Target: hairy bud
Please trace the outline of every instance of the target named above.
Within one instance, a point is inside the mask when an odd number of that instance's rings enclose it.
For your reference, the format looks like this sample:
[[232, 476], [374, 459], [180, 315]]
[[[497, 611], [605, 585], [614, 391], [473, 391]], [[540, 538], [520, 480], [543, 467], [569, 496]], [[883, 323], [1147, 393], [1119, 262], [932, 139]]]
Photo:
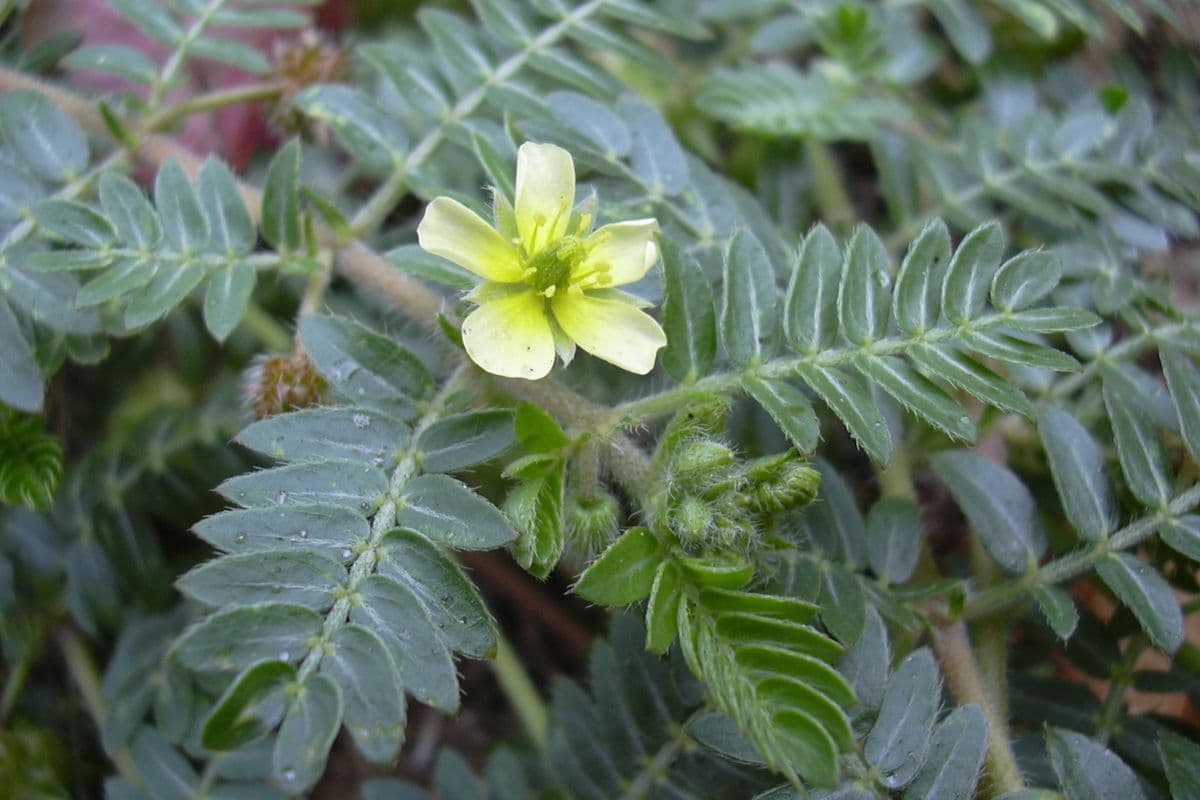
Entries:
[[742, 496], [746, 508], [755, 513], [774, 513], [799, 508], [811, 502], [816, 495], [820, 480], [819, 473], [793, 452], [759, 458], [745, 466], [745, 490]]
[[686, 495], [673, 505], [667, 516], [667, 523], [672, 532], [685, 544], [701, 544], [705, 542], [714, 528], [715, 518], [713, 512], [705, 501], [692, 495]]
[[671, 462], [670, 467], [671, 474], [684, 490], [704, 488], [726, 476], [735, 461], [734, 452], [727, 444], [711, 439], [700, 438], [690, 440], [680, 445]]
[[659, 459], [669, 458], [676, 448], [688, 439], [698, 437], [712, 437], [722, 433], [729, 407], [728, 399], [705, 393], [699, 395], [678, 411], [668, 424], [660, 440]]
[[572, 492], [565, 498], [564, 521], [568, 537], [573, 549], [590, 556], [600, 553], [616, 538], [619, 528], [620, 507], [616, 498], [603, 489], [594, 489], [586, 494]]

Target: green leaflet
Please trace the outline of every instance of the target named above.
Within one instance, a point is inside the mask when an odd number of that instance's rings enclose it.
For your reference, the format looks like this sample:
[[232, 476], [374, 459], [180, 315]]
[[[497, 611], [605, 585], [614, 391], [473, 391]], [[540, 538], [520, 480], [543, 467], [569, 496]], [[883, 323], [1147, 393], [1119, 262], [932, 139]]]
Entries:
[[253, 267], [242, 261], [235, 261], [227, 266], [217, 269], [211, 276], [207, 285], [203, 307], [204, 321], [210, 333], [219, 341], [224, 341], [241, 320], [247, 308], [257, 281], [257, 274]]
[[904, 800], [969, 800], [972, 796], [985, 752], [988, 732], [984, 713], [978, 705], [972, 704], [958, 708], [939, 723], [933, 734], [926, 762], [905, 791]]
[[369, 524], [357, 510], [338, 505], [318, 503], [229, 510], [203, 519], [193, 527], [195, 534], [219, 549], [230, 553], [253, 552], [268, 549], [308, 549], [328, 555], [342, 562], [350, 561], [369, 537]]
[[116, 231], [104, 216], [88, 206], [75, 202], [59, 200], [44, 200], [33, 208], [33, 215], [38, 225], [43, 231], [64, 242], [85, 248], [99, 249], [116, 242]]
[[266, 734], [282, 718], [284, 707], [281, 691], [296, 679], [296, 670], [291, 664], [276, 660], [267, 660], [252, 665], [242, 672], [226, 689], [206, 719], [201, 736], [201, 743], [206, 749], [220, 751], [233, 750]]
[[41, 411], [43, 394], [43, 380], [31, 347], [20, 329], [19, 324], [8, 303], [0, 297], [0, 400], [18, 410], [31, 413]]
[[789, 279], [784, 308], [784, 329], [789, 345], [798, 353], [815, 353], [834, 344], [838, 334], [837, 300], [842, 266], [842, 257], [834, 236], [822, 225], [817, 225], [805, 237]]
[[402, 122], [361, 91], [343, 85], [322, 85], [310, 87], [297, 95], [295, 103], [303, 113], [327, 124], [346, 148], [363, 163], [381, 171], [393, 168], [402, 163], [408, 146], [407, 136]]
[[155, 800], [188, 800], [199, 787], [200, 779], [187, 759], [170, 745], [157, 730], [148, 726], [142, 726], [129, 744], [129, 756], [143, 785]]
[[1097, 571], [1106, 584], [1124, 604], [1130, 608], [1155, 646], [1168, 653], [1177, 649], [1183, 639], [1183, 620], [1179, 605], [1171, 588], [1155, 569], [1135, 556], [1124, 553], [1111, 553], [1098, 563]]
[[887, 685], [878, 716], [865, 745], [864, 753], [869, 763], [879, 770], [883, 784], [894, 789], [903, 787], [912, 781], [925, 758], [930, 744], [930, 735], [939, 701], [938, 672], [931, 653], [924, 648], [908, 655], [899, 665]]
[[197, 253], [207, 249], [209, 242], [208, 220], [201, 207], [199, 198], [182, 167], [173, 159], [163, 164], [156, 175], [155, 186], [155, 203], [162, 222], [165, 241], [173, 250], [187, 254]]
[[299, 171], [300, 145], [298, 139], [293, 139], [279, 150], [269, 165], [263, 192], [262, 211], [262, 233], [267, 242], [277, 251], [290, 252], [299, 249], [302, 244], [299, 192]]
[[671, 560], [663, 560], [655, 573], [647, 605], [645, 618], [646, 636], [646, 649], [657, 655], [664, 655], [673, 643], [678, 633], [678, 611], [682, 596], [680, 590], [681, 580], [679, 568]]
[[1003, 235], [998, 224], [990, 223], [976, 229], [966, 236], [956, 250], [947, 270], [942, 289], [942, 311], [948, 321], [954, 324], [963, 324], [979, 315], [986, 301], [990, 285], [1000, 265], [1000, 260], [1004, 247]]
[[340, 460], [295, 464], [237, 476], [222, 483], [217, 489], [220, 494], [231, 501], [248, 508], [263, 508], [275, 505], [316, 503], [338, 505], [365, 513], [376, 509], [388, 487], [387, 477], [376, 467], [353, 461]]
[[358, 586], [362, 601], [350, 610], [350, 620], [377, 633], [386, 646], [397, 667], [401, 685], [417, 699], [448, 712], [457, 710], [459, 703], [457, 679], [448, 645], [430, 619], [418, 597], [402, 583], [378, 573], [369, 577]]
[[867, 386], [855, 375], [842, 371], [801, 364], [798, 369], [798, 374], [825, 402], [843, 422], [851, 434], [876, 462], [886, 464], [890, 458], [892, 446], [890, 430], [870, 396]]
[[1164, 374], [1179, 418], [1179, 422], [1185, 446], [1194, 460], [1200, 460], [1200, 372], [1192, 361], [1175, 349], [1163, 347], [1159, 352]]
[[1159, 535], [1171, 548], [1195, 561], [1200, 561], [1200, 515], [1190, 514], [1164, 521], [1158, 528]]
[[458, 549], [473, 550], [491, 549], [503, 545], [516, 538], [516, 534], [501, 513], [490, 503], [453, 478], [441, 475], [423, 475], [406, 484], [395, 519], [398, 525], [416, 530], [435, 542]]
[[1052, 729], [1047, 736], [1047, 747], [1053, 767], [1068, 800], [1141, 800], [1144, 796], [1133, 771], [1108, 749], [1073, 730]]
[[0, 130], [21, 163], [39, 177], [56, 182], [64, 182], [77, 176], [88, 166], [89, 152], [86, 136], [78, 124], [41, 93], [21, 90], [7, 93], [0, 101]]
[[1079, 622], [1079, 614], [1071, 597], [1065, 592], [1057, 587], [1050, 585], [1045, 585], [1034, 588], [1032, 592], [1034, 600], [1050, 627], [1060, 639], [1065, 640], [1070, 638]]
[[1200, 750], [1195, 743], [1169, 732], [1164, 732], [1159, 739], [1158, 747], [1161, 758], [1170, 783], [1172, 794], [1176, 797], [1186, 797], [1196, 795], [1200, 790]]
[[445, 417], [439, 420], [423, 432], [417, 444], [423, 468], [431, 472], [453, 472], [488, 460], [508, 450], [514, 442], [513, 421], [512, 415], [505, 411], [479, 411]]
[[1135, 409], [1121, 392], [1106, 382], [1104, 389], [1104, 400], [1112, 425], [1122, 472], [1130, 489], [1139, 502], [1151, 509], [1164, 506], [1171, 496], [1166, 455], [1153, 423], [1141, 408]]
[[301, 606], [271, 603], [251, 606], [238, 606], [209, 616], [187, 630], [172, 648], [172, 654], [183, 666], [196, 671], [237, 671], [265, 658], [285, 662], [296, 662], [307, 651], [309, 640], [321, 632], [321, 619], [318, 614]]
[[873, 505], [868, 514], [866, 524], [869, 561], [872, 569], [878, 576], [894, 583], [903, 583], [912, 575], [918, 560], [920, 541], [920, 525], [919, 510], [913, 502], [898, 498], [887, 498]]
[[334, 680], [340, 688], [343, 700], [343, 723], [359, 751], [372, 763], [389, 764], [395, 759], [403, 742], [406, 717], [404, 690], [397, 665], [384, 642], [371, 629], [350, 623], [338, 629], [332, 637], [331, 650], [322, 659], [321, 672]]
[[936, 428], [955, 438], [967, 441], [974, 441], [976, 434], [975, 426], [962, 407], [935, 384], [897, 358], [869, 357], [864, 355], [855, 357], [854, 365], [867, 379], [884, 390], [910, 411]]
[[428, 399], [434, 388], [433, 380], [424, 364], [399, 344], [348, 319], [313, 314], [304, 318], [300, 325], [300, 334], [306, 350], [315, 367], [327, 381], [351, 402], [369, 404], [403, 419], [411, 418], [414, 412], [413, 403]]
[[1029, 491], [1010, 471], [976, 454], [963, 451], [944, 451], [933, 458], [934, 469], [948, 486], [990, 555], [1009, 572], [1019, 574], [1031, 568], [1047, 547], [1046, 535]]
[[801, 392], [783, 381], [749, 377], [742, 380], [742, 388], [766, 410], [780, 427], [799, 451], [807, 453], [816, 449], [819, 433], [819, 424], [812, 406]]
[[342, 722], [343, 702], [337, 684], [323, 674], [315, 674], [298, 687], [298, 694], [289, 706], [275, 740], [272, 759], [272, 774], [280, 785], [294, 792], [302, 791], [314, 785], [324, 771], [327, 756]]
[[910, 335], [918, 336], [936, 325], [941, 315], [940, 302], [941, 288], [951, 254], [950, 236], [945, 224], [940, 220], [934, 220], [926, 225], [916, 239], [912, 241], [900, 267], [895, 286], [893, 314], [901, 330]]
[[996, 272], [992, 280], [990, 295], [993, 306], [1004, 312], [1020, 311], [1030, 307], [1050, 293], [1058, 283], [1062, 274], [1062, 262], [1057, 255], [1043, 251], [1026, 251], [1006, 261]]
[[838, 314], [842, 333], [851, 343], [861, 346], [869, 345], [884, 335], [888, 326], [891, 308], [892, 273], [887, 253], [881, 240], [869, 227], [859, 226], [847, 246], [841, 280], [838, 292]]
[[496, 629], [488, 611], [477, 591], [454, 560], [426, 538], [413, 531], [395, 530], [386, 535], [380, 545], [379, 571], [402, 584], [421, 600], [427, 615], [451, 649], [475, 658], [491, 658], [496, 649]]
[[1039, 417], [1038, 428], [1051, 468], [1051, 474], [1067, 516], [1081, 537], [1092, 541], [1100, 539], [1116, 526], [1116, 514], [1111, 487], [1105, 473], [1105, 460], [1099, 447], [1085, 428], [1070, 414], [1056, 406], [1048, 406]]
[[583, 572], [574, 587], [574, 592], [589, 601], [604, 605], [628, 605], [644, 598], [651, 592], [659, 562], [663, 555], [658, 541], [650, 531], [644, 528], [635, 527], [630, 529], [606, 549], [604, 553]]
[[716, 351], [716, 326], [711, 287], [707, 278], [693, 258], [673, 245], [665, 243], [662, 248], [664, 284], [663, 325], [668, 341], [662, 355], [663, 364], [671, 376], [683, 382], [693, 381], [704, 375], [713, 363]]
[[275, 602], [299, 605], [319, 611], [328, 608], [334, 601], [334, 590], [342, 586], [347, 578], [346, 570], [339, 562], [313, 551], [278, 550], [229, 556], [204, 563], [179, 578], [176, 585], [184, 595], [212, 607], [261, 602]]
[[252, 424], [241, 431], [235, 440], [241, 444], [278, 460], [291, 463], [336, 460], [358, 461], [387, 470], [394, 469], [400, 456], [410, 444], [410, 433], [407, 426], [379, 412], [353, 407], [320, 407], [276, 415]]
[[778, 319], [778, 294], [774, 280], [774, 270], [761, 243], [749, 231], [739, 230], [730, 240], [725, 256], [725, 264], [721, 318], [721, 337], [726, 351], [733, 362], [740, 366], [756, 364], [770, 357], [773, 353], [777, 339]]

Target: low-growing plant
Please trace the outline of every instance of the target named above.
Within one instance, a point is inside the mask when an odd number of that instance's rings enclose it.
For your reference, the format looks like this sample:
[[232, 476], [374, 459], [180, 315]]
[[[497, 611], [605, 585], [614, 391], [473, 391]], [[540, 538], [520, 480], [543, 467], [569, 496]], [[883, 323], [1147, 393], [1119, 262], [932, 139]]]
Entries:
[[1200, 162], [1195, 10], [1163, 0], [919, 0], [897, 3], [706, 0], [474, 0], [468, 3], [324, 3], [319, 30], [311, 0], [88, 0], [97, 27], [73, 32], [40, 0], [0, 2], [0, 796], [180, 800], [306, 796], [382, 798], [734, 798], [1104, 800], [1199, 798], [1200, 319], [1195, 312]]

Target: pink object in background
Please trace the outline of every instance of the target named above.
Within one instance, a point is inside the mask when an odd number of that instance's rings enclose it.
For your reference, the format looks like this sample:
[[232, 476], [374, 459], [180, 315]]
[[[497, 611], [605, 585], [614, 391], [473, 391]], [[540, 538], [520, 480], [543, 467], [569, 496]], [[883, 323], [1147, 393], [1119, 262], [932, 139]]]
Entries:
[[[110, 8], [105, 0], [35, 0], [23, 17], [23, 38], [27, 44], [35, 43], [56, 32], [73, 29], [83, 32], [83, 45], [118, 44], [138, 49], [161, 66], [169, 54], [168, 48], [147, 38], [130, 23]], [[252, 104], [242, 104], [190, 119], [180, 138], [199, 155], [218, 153], [237, 170], [243, 169], [255, 153], [272, 143], [274, 136], [260, 108]], [[170, 98], [175, 99], [253, 81], [255, 77], [228, 65], [197, 59], [191, 63], [190, 83], [171, 92]], [[276, 48], [299, 38], [302, 30], [263, 30], [236, 32], [235, 37], [258, 49], [270, 58]], [[105, 74], [81, 71], [72, 73], [70, 81], [79, 87], [101, 92], [136, 90], [140, 88]], [[346, 21], [345, 3], [331, 0], [321, 8], [312, 11], [315, 23], [330, 29], [340, 28]]]

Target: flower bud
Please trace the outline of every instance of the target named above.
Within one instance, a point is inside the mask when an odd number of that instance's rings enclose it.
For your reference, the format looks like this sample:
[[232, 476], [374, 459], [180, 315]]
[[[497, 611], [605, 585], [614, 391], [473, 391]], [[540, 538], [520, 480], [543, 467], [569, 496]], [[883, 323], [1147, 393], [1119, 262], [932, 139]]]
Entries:
[[667, 523], [672, 532], [685, 544], [703, 544], [710, 533], [714, 523], [714, 514], [705, 501], [692, 495], [686, 495], [673, 505], [667, 516]]
[[681, 444], [675, 454], [670, 465], [671, 474], [684, 490], [699, 489], [725, 476], [729, 471], [735, 460], [734, 452], [727, 444], [711, 439], [699, 438], [690, 440]]
[[755, 513], [772, 513], [799, 508], [811, 502], [816, 495], [820, 480], [819, 473], [793, 452], [760, 458], [748, 464], [745, 470], [745, 492], [742, 496], [746, 508]]
[[716, 436], [724, 430], [729, 404], [727, 400], [716, 395], [704, 393], [699, 395], [676, 413], [667, 426], [660, 440], [659, 459], [669, 458], [676, 448], [690, 438], [701, 436]]
[[591, 556], [602, 552], [616, 537], [619, 531], [620, 506], [616, 498], [603, 489], [594, 489], [586, 494], [572, 492], [566, 497], [564, 518], [566, 531], [573, 550]]

